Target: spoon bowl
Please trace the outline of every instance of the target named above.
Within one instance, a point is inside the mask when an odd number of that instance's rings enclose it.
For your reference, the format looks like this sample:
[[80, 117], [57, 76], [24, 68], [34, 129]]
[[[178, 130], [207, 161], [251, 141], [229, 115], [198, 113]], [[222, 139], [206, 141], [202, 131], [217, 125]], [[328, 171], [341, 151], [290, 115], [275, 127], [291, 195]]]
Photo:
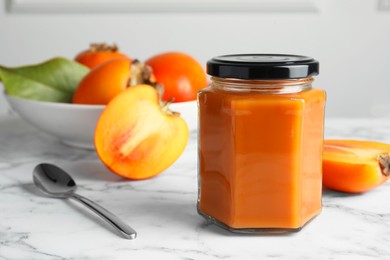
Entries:
[[44, 193], [48, 196], [56, 198], [69, 198], [76, 189], [77, 188], [76, 184], [72, 178], [65, 171], [58, 167], [50, 164], [43, 163], [37, 166], [36, 166], [33, 172], [33, 180], [36, 186]]
[[112, 213], [94, 202], [82, 196], [75, 193], [77, 187], [75, 182], [69, 174], [60, 168], [51, 164], [43, 163], [36, 166], [33, 171], [33, 178], [34, 184], [38, 187], [41, 192], [50, 197], [64, 199], [70, 198], [78, 201], [86, 206], [114, 227], [124, 238], [131, 239], [136, 238], [137, 232]]

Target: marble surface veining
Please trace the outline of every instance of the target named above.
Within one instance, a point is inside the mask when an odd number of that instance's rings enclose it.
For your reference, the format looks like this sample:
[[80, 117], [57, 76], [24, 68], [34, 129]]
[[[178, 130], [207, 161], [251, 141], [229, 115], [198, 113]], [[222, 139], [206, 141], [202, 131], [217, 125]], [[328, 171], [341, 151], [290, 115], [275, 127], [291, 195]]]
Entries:
[[[192, 132], [190, 141], [184, 153], [177, 162], [158, 177], [142, 181], [126, 181], [108, 171], [97, 158], [95, 152], [68, 147], [49, 135], [42, 133], [16, 117], [4, 116], [0, 118], [0, 259], [131, 259], [390, 259], [390, 181], [366, 194], [351, 195], [325, 190], [323, 196], [323, 212], [299, 232], [286, 235], [239, 235], [230, 233], [207, 223], [196, 213], [197, 184], [196, 133]], [[110, 210], [138, 231], [138, 238], [134, 240], [123, 239], [101, 220], [75, 201], [54, 199], [42, 196], [32, 184], [32, 169], [40, 162], [54, 163], [71, 173], [78, 185], [78, 193], [94, 200]], [[366, 139], [390, 142], [390, 119], [327, 119], [326, 124], [326, 138], [343, 138]]]

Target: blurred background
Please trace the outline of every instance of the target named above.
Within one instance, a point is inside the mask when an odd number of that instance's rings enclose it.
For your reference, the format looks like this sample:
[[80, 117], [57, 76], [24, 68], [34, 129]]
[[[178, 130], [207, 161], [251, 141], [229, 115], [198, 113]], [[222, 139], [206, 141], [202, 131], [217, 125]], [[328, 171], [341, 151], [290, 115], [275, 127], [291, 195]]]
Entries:
[[[41, 62], [55, 56], [62, 56], [71, 58], [94, 42], [116, 43], [121, 51], [132, 57], [144, 60], [155, 54], [167, 51], [181, 51], [192, 55], [204, 65], [209, 58], [219, 55], [238, 53], [282, 53], [308, 55], [320, 60], [320, 74], [314, 83], [315, 87], [325, 89], [328, 94], [326, 117], [388, 117], [390, 89], [389, 79], [390, 71], [390, 0], [190, 0], [54, 0], [7, 0], [0, 2], [0, 64], [7, 66], [16, 66]], [[8, 105], [1, 94], [0, 99], [0, 114], [9, 113]]]

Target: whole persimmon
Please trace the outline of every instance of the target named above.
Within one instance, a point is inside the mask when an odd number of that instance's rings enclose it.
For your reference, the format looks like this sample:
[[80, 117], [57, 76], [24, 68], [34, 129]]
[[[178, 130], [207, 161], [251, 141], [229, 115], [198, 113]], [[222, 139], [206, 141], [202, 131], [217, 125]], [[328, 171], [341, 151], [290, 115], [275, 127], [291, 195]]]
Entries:
[[104, 62], [111, 59], [120, 57], [125, 58], [130, 58], [126, 56], [128, 55], [122, 54], [124, 53], [119, 52], [119, 48], [114, 44], [113, 45], [109, 45], [104, 43], [94, 43], [90, 45], [90, 48], [80, 53], [75, 57], [75, 61], [76, 61], [90, 68], [91, 69]]
[[177, 52], [168, 52], [153, 56], [144, 62], [151, 67], [156, 81], [164, 86], [164, 93], [162, 99], [166, 101], [169, 100], [173, 100], [173, 102], [181, 102], [195, 100], [199, 90], [205, 88], [207, 85], [207, 79], [205, 71], [198, 61], [188, 54]]
[[323, 183], [325, 187], [342, 192], [353, 193], [359, 193], [368, 191], [382, 184], [390, 178], [390, 144], [378, 142], [357, 140], [324, 140], [323, 163]]
[[178, 113], [172, 112], [167, 108], [167, 103], [161, 103], [159, 95], [156, 89], [149, 85], [137, 85], [129, 88], [122, 92], [113, 99], [109, 103], [103, 111], [98, 121], [95, 131], [95, 146], [97, 154], [103, 163], [114, 173], [129, 179], [146, 179], [157, 175], [163, 171], [176, 161], [183, 151], [188, 141], [189, 133], [186, 122], [182, 119]]
[[99, 65], [90, 71], [80, 82], [73, 95], [72, 103], [81, 104], [98, 104], [105, 105], [118, 94], [130, 86], [149, 82], [149, 78], [151, 78], [151, 70], [141, 62], [136, 61], [132, 61], [129, 59], [120, 57], [122, 58], [117, 58], [111, 59]]

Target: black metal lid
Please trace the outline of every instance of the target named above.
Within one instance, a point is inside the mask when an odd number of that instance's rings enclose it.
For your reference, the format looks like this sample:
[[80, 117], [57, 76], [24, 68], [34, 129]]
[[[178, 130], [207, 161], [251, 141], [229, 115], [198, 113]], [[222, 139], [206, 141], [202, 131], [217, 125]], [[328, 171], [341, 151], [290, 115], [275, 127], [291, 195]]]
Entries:
[[207, 73], [212, 76], [223, 78], [252, 79], [291, 79], [304, 78], [316, 75], [319, 73], [319, 62], [310, 57], [297, 55], [275, 54], [235, 54], [233, 55], [228, 55], [218, 56], [213, 58], [207, 62]]

